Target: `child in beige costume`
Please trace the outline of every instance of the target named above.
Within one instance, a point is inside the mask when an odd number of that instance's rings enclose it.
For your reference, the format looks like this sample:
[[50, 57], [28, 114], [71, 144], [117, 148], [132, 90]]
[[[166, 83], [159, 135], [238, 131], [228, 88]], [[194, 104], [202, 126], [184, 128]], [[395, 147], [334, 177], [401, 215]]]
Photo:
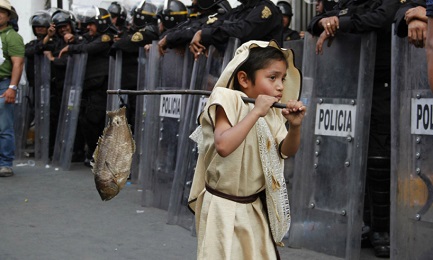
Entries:
[[[293, 54], [291, 50], [280, 49], [275, 42], [250, 41], [239, 47], [233, 59], [222, 73], [200, 117], [200, 130], [195, 132], [199, 148], [199, 156], [189, 200], [189, 206], [195, 213], [198, 244], [197, 259], [231, 259], [235, 260], [246, 259], [278, 259], [278, 254], [275, 245], [280, 243], [290, 224], [290, 213], [283, 174], [283, 159], [294, 155], [299, 147], [301, 123], [307, 109], [299, 100], [301, 75], [293, 64]], [[242, 96], [256, 99], [254, 106], [243, 101]], [[287, 105], [282, 109], [270, 107], [277, 101]], [[288, 132], [285, 124], [287, 119], [290, 126]], [[260, 197], [267, 202], [267, 210]]]

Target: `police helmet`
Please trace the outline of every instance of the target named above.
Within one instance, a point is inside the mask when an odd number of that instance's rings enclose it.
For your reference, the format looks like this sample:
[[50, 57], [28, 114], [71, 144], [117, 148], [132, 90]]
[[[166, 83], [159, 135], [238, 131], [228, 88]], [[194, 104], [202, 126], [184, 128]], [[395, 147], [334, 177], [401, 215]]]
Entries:
[[117, 16], [116, 24], [114, 25], [119, 26], [124, 26], [126, 22], [127, 17], [127, 13], [125, 9], [122, 5], [115, 1], [111, 3], [107, 10], [110, 14], [112, 18], [116, 18]]
[[187, 20], [188, 12], [186, 6], [181, 2], [177, 0], [169, 0], [168, 6], [159, 14], [159, 18], [161, 19], [162, 23], [166, 29], [170, 29], [174, 27], [178, 24], [182, 22]]
[[112, 26], [110, 13], [105, 9], [96, 7], [97, 6], [92, 6], [83, 12], [80, 22], [86, 25], [91, 24], [95, 24], [99, 33], [103, 33], [107, 31]]
[[157, 8], [154, 4], [150, 3], [145, 2], [147, 1], [142, 1], [137, 7], [133, 8], [131, 13], [132, 19], [132, 25], [136, 27], [137, 28], [144, 28], [147, 24], [151, 24], [155, 25], [157, 24], [157, 20], [156, 16]]
[[36, 35], [34, 27], [42, 27], [49, 28], [52, 21], [51, 20], [51, 16], [49, 12], [45, 11], [39, 11], [34, 14], [34, 15], [30, 17], [29, 24], [32, 26], [33, 32]]
[[293, 16], [292, 6], [287, 2], [283, 1], [279, 1], [277, 4], [278, 9], [279, 8], [283, 15], [291, 17]]
[[70, 25], [73, 32], [75, 32], [75, 26], [76, 20], [74, 15], [70, 12], [65, 10], [59, 9], [53, 13], [52, 18], [51, 16], [52, 21], [56, 27], [64, 26], [64, 25], [68, 24]]

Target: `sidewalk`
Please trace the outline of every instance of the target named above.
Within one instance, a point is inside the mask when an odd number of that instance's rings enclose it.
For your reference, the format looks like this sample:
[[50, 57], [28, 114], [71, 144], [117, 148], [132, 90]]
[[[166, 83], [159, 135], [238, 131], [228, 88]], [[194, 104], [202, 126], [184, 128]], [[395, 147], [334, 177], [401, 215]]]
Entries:
[[[72, 165], [71, 171], [63, 171], [38, 165], [33, 167], [26, 165], [14, 167], [15, 176], [8, 178], [0, 178], [0, 260], [41, 260], [76, 259], [85, 260], [138, 259], [161, 260], [196, 259], [196, 238], [187, 230], [179, 226], [166, 224], [167, 212], [159, 209], [141, 207], [141, 188], [136, 184], [129, 184], [113, 199], [105, 202], [101, 200], [95, 186], [91, 170], [80, 163]], [[286, 248], [279, 248], [281, 259], [340, 259], [312, 252]], [[370, 249], [362, 251], [361, 259], [376, 259]], [[16, 161], [15, 165], [22, 165], [24, 161]]]

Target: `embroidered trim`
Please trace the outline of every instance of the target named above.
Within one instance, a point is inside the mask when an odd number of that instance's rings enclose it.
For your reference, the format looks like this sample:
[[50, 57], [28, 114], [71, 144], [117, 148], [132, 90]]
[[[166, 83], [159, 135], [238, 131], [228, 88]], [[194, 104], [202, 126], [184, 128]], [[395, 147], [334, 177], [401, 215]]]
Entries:
[[271, 232], [275, 242], [280, 243], [290, 227], [291, 219], [289, 201], [284, 176], [283, 161], [279, 155], [278, 147], [264, 118], [260, 117], [256, 124], [256, 128], [259, 146], [259, 151], [266, 182], [266, 199], [270, 224]]

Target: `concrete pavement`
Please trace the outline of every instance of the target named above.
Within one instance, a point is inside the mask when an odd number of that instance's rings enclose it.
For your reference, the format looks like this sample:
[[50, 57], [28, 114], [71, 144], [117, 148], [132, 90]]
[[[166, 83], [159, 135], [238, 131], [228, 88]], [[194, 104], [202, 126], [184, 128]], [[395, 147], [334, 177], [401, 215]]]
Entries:
[[[71, 171], [64, 171], [42, 165], [29, 166], [25, 161], [15, 161], [15, 176], [7, 178], [0, 178], [0, 260], [43, 260], [74, 259], [87, 260], [138, 259], [163, 260], [196, 259], [196, 238], [187, 230], [179, 226], [167, 224], [167, 211], [141, 206], [141, 187], [137, 184], [129, 183], [114, 199], [105, 202], [101, 200], [96, 190], [91, 170], [80, 163], [72, 164]], [[286, 248], [279, 248], [282, 259], [340, 259], [309, 251]], [[370, 249], [363, 249], [361, 259], [376, 259]]]

